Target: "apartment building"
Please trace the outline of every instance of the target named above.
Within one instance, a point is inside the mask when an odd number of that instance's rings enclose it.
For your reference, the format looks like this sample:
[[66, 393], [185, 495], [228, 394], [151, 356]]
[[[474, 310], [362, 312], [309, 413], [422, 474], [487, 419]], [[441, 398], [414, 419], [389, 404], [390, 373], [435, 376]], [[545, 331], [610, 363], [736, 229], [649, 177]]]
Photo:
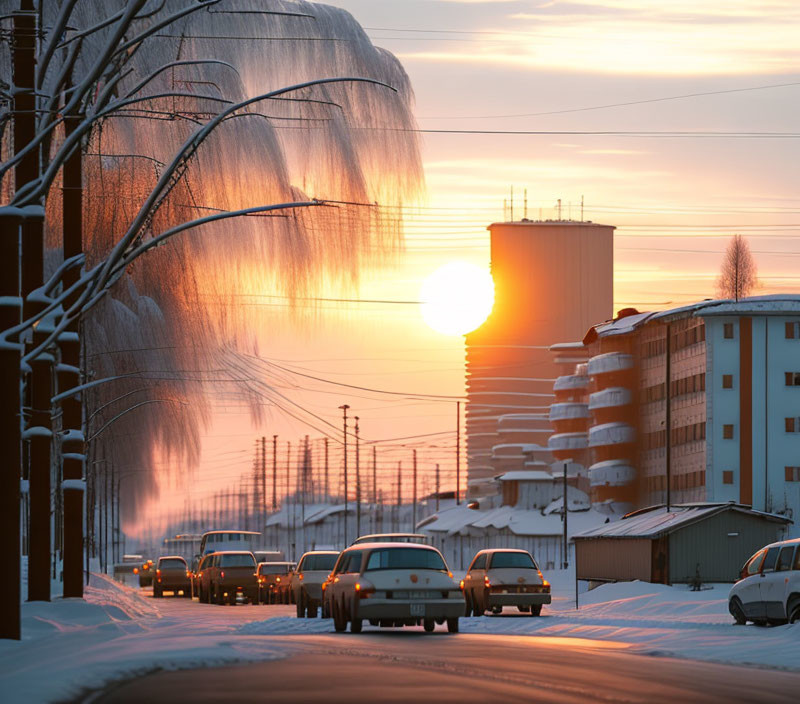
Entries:
[[[554, 393], [563, 395], [563, 388], [585, 376], [584, 397], [572, 392], [577, 402], [585, 401], [589, 416], [586, 440], [589, 481], [593, 502], [621, 502], [636, 508], [655, 504], [703, 501], [733, 501], [790, 517], [797, 523], [800, 516], [800, 294], [751, 297], [740, 301], [714, 300], [651, 314], [624, 309], [614, 320], [592, 326], [582, 341], [589, 361], [556, 381]], [[551, 450], [558, 453], [566, 441], [558, 432], [550, 438]], [[563, 427], [557, 402], [551, 414], [555, 431]]]

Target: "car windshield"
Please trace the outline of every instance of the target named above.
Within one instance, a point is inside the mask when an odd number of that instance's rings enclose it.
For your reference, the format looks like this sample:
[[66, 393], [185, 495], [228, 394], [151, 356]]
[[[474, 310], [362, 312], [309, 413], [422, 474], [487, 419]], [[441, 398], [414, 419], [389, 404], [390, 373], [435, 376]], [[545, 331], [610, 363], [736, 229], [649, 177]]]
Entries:
[[248, 567], [255, 568], [255, 559], [250, 553], [242, 553], [240, 554], [224, 554], [220, 556], [219, 567]]
[[159, 565], [159, 569], [179, 569], [186, 570], [187, 566], [183, 560], [176, 558], [166, 559], [160, 560]]
[[333, 568], [337, 560], [338, 554], [332, 554], [328, 555], [308, 555], [303, 561], [303, 571], [326, 571], [330, 572]]
[[520, 552], [495, 552], [491, 558], [490, 569], [505, 568], [537, 569], [538, 568], [529, 554]]
[[410, 548], [385, 548], [372, 551], [369, 557], [365, 571], [396, 569], [434, 570], [447, 572], [447, 568], [440, 554], [433, 549]]

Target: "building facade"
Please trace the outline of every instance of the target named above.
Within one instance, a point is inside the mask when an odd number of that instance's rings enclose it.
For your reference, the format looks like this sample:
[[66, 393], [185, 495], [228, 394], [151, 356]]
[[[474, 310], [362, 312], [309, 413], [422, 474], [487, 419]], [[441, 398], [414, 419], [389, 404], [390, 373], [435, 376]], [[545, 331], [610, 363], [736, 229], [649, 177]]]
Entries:
[[[800, 510], [800, 295], [775, 295], [731, 301], [710, 301], [657, 313], [622, 311], [616, 319], [592, 327], [582, 341], [588, 356], [588, 472], [593, 504], [611, 500], [639, 507], [665, 503], [734, 501], [761, 511], [783, 515], [796, 521], [790, 532], [797, 535]], [[556, 391], [582, 375], [583, 365], [577, 365], [574, 375], [561, 377], [555, 384]], [[562, 439], [556, 434], [549, 441], [554, 452], [561, 450]]]
[[549, 408], [553, 398], [553, 381], [559, 374], [559, 366], [551, 359], [548, 349], [556, 341], [578, 339], [594, 321], [611, 316], [613, 297], [613, 227], [589, 222], [524, 220], [490, 225], [492, 274], [495, 282], [495, 304], [491, 315], [481, 327], [466, 336], [466, 348], [468, 495], [478, 496], [494, 490], [492, 478], [502, 472], [534, 467], [528, 463], [552, 462], [547, 440], [553, 431], [549, 419]]

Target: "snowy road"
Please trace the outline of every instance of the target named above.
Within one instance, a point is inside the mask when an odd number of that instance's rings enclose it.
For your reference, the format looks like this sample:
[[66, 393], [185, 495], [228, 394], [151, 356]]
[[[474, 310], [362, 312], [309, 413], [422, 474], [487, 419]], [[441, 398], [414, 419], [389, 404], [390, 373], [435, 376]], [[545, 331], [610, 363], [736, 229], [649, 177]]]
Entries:
[[648, 702], [694, 702], [698, 703], [752, 701], [763, 703], [797, 701], [800, 674], [762, 671], [681, 660], [631, 655], [620, 644], [567, 638], [535, 638], [515, 636], [437, 633], [429, 636], [417, 630], [338, 635], [326, 634], [273, 638], [273, 644], [284, 644], [290, 655], [284, 660], [209, 670], [160, 673], [145, 677], [111, 690], [92, 702], [106, 704], [148, 701], [153, 704], [181, 701], [202, 702], [429, 702], [462, 704], [472, 702]]
[[581, 595], [581, 609], [576, 612], [566, 579], [554, 574], [555, 600], [537, 619], [511, 610], [499, 616], [461, 619], [461, 634], [449, 636], [441, 626], [430, 636], [420, 628], [383, 631], [366, 625], [361, 635], [335, 634], [330, 620], [295, 618], [292, 606], [215, 606], [179, 598], [152, 599], [152, 592], [123, 586], [95, 575], [83, 601], [65, 599], [23, 604], [23, 642], [0, 642], [0, 687], [3, 702], [124, 701], [208, 701], [224, 699], [217, 687], [223, 685], [235, 693], [230, 701], [270, 700], [313, 701], [315, 696], [330, 701], [364, 695], [369, 702], [378, 691], [381, 701], [529, 701], [533, 690], [540, 701], [796, 701], [800, 687], [800, 625], [766, 628], [734, 626], [726, 607], [727, 585], [695, 593], [680, 585], [672, 587], [634, 582], [605, 586]]

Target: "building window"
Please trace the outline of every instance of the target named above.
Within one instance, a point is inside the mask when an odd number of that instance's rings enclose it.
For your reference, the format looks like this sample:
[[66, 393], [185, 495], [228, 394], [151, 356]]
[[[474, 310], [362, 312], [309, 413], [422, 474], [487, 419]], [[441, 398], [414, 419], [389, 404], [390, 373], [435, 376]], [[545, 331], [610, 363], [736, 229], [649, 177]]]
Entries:
[[734, 439], [734, 424], [723, 424], [723, 439]]
[[729, 485], [733, 485], [734, 481], [734, 472], [731, 470], [724, 470], [722, 473], [722, 478], [723, 484]]
[[787, 433], [800, 433], [800, 417], [789, 417], [785, 419], [785, 429]]
[[724, 339], [734, 339], [734, 323], [724, 323]]
[[785, 322], [785, 339], [791, 339], [800, 340], [800, 322]]
[[785, 372], [785, 386], [800, 386], [800, 372]]
[[785, 478], [787, 482], [800, 482], [800, 466], [785, 466]]
[[733, 389], [733, 375], [729, 374], [724, 374], [722, 377], [722, 387], [725, 389]]

